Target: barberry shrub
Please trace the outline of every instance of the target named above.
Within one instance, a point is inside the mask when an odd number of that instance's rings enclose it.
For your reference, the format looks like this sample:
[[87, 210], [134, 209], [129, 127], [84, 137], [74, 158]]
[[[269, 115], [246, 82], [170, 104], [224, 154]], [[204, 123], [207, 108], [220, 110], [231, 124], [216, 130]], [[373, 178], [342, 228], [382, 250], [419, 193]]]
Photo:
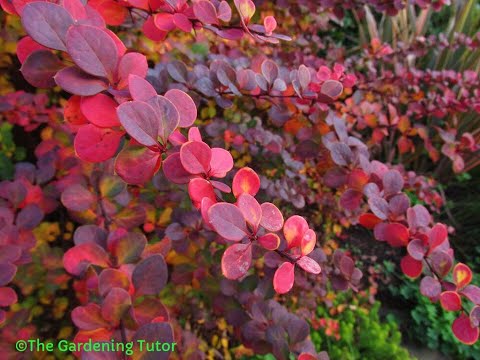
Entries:
[[[323, 21], [304, 14], [313, 5], [339, 22], [347, 9], [359, 17], [373, 17], [370, 7], [388, 17], [411, 11], [423, 20], [426, 11], [439, 10], [445, 2], [418, 1], [408, 5], [398, 1], [306, 2], [281, 1], [257, 4], [250, 0], [80, 1], [5, 1], [0, 2], [10, 21], [20, 21], [25, 34], [17, 43], [16, 55], [23, 77], [39, 94], [13, 92], [2, 97], [2, 118], [27, 132], [41, 132], [41, 140], [34, 150], [35, 163], [17, 162], [13, 177], [0, 183], [0, 320], [8, 330], [16, 316], [7, 308], [18, 301], [15, 273], [30, 262], [37, 245], [38, 228], [45, 218], [63, 213], [76, 225], [71, 241], [63, 247], [63, 265], [78, 299], [69, 316], [76, 329], [74, 341], [157, 341], [178, 343], [175, 356], [188, 359], [202, 356], [193, 326], [210, 329], [220, 317], [226, 321], [232, 341], [260, 354], [269, 352], [281, 360], [293, 354], [303, 360], [327, 357], [317, 353], [309, 338], [308, 312], [316, 309], [315, 297], [325, 295], [327, 289], [357, 291], [362, 285], [362, 272], [348, 252], [325, 252], [322, 247], [327, 223], [362, 226], [373, 231], [375, 239], [403, 252], [400, 267], [405, 275], [419, 280], [420, 293], [457, 315], [451, 329], [460, 342], [473, 345], [479, 337], [480, 289], [471, 283], [473, 274], [466, 264], [455, 262], [447, 225], [435, 222], [433, 214], [443, 203], [430, 180], [393, 161], [424, 146], [433, 161], [441, 156], [421, 119], [479, 110], [477, 75], [468, 69], [460, 73], [420, 73], [399, 62], [391, 46], [374, 37], [365, 52], [345, 61], [332, 51], [333, 62], [321, 59], [307, 45], [315, 42]], [[436, 126], [444, 156], [452, 161], [456, 173], [465, 170], [464, 154], [479, 151], [473, 134]], [[430, 107], [449, 80], [460, 88], [447, 92], [441, 109]], [[424, 99], [404, 81], [426, 82], [432, 95]], [[373, 91], [381, 81], [406, 92], [398, 95]], [[137, 347], [134, 358], [168, 358], [169, 352], [143, 353]], [[382, 158], [374, 149], [383, 142], [389, 142], [388, 153]], [[9, 336], [4, 343], [6, 354], [13, 354]], [[85, 351], [74, 354], [84, 359], [93, 358]], [[290, 12], [303, 20], [296, 25]], [[103, 353], [104, 358], [117, 358], [117, 354]], [[411, 51], [404, 44], [395, 51]]]

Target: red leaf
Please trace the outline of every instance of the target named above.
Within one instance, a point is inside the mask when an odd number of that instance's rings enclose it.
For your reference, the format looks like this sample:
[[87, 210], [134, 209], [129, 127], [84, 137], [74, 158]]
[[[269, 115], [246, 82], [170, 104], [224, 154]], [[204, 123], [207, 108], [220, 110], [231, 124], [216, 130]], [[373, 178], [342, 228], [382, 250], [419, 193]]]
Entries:
[[154, 22], [156, 27], [160, 30], [168, 32], [173, 30], [174, 28], [175, 30], [175, 25], [173, 22], [173, 15], [168, 13], [158, 13], [154, 15]]
[[453, 333], [457, 339], [463, 343], [468, 345], [472, 345], [478, 340], [479, 334], [479, 327], [473, 327], [468, 316], [462, 313], [452, 324], [452, 329]]
[[167, 179], [177, 184], [185, 184], [189, 182], [193, 178], [191, 174], [184, 169], [180, 159], [180, 153], [177, 152], [170, 155], [166, 158], [164, 162], [163, 169], [165, 175]]
[[366, 228], [371, 230], [372, 229], [378, 224], [382, 222], [382, 220], [378, 218], [378, 217], [371, 213], [364, 213], [366, 214], [362, 214], [359, 218], [359, 223]]
[[202, 178], [195, 178], [189, 181], [188, 188], [188, 192], [191, 200], [193, 204], [197, 209], [200, 208], [201, 203], [204, 198], [208, 198], [212, 201], [216, 202], [216, 196], [212, 184], [208, 181]]
[[137, 145], [133, 145], [131, 142], [125, 146], [115, 159], [115, 171], [123, 180], [129, 184], [138, 185], [143, 185], [151, 179], [160, 168], [161, 164], [161, 153], [153, 151], [143, 146]]
[[71, 96], [64, 107], [64, 119], [72, 125], [82, 125], [88, 123], [86, 118], [83, 114], [80, 109], [81, 97], [76, 95]]
[[126, 7], [121, 4], [116, 2], [112, 0], [106, 0], [94, 1], [90, 0], [88, 4], [100, 13], [102, 17], [108, 25], [117, 26], [122, 25], [125, 20], [126, 16], [128, 15], [128, 11]]
[[108, 255], [102, 247], [94, 243], [82, 243], [84, 244], [77, 245], [70, 249], [64, 254], [63, 261], [64, 267], [66, 271], [74, 275], [80, 275], [91, 265], [95, 265], [103, 267], [106, 267], [110, 265]]
[[447, 311], [459, 311], [463, 308], [462, 307], [461, 299], [458, 293], [454, 291], [445, 291], [440, 294], [440, 302], [442, 307]]
[[96, 95], [82, 98], [80, 107], [83, 114], [90, 122], [99, 127], [106, 128], [121, 126], [117, 114], [117, 110], [118, 104], [110, 97], [104, 94], [98, 94]]
[[0, 287], [0, 306], [2, 307], [6, 307], [11, 305], [17, 302], [18, 298], [17, 299], [17, 295], [14, 290], [8, 287]]
[[191, 32], [193, 28], [192, 23], [187, 16], [182, 13], [175, 13], [173, 16], [173, 21], [176, 26], [183, 31], [187, 32], [187, 33]]
[[286, 220], [283, 228], [283, 232], [289, 248], [297, 247], [301, 246], [302, 240], [306, 232], [309, 228], [307, 221], [302, 217], [295, 214]]
[[385, 231], [384, 236], [384, 240], [388, 242], [391, 246], [395, 247], [408, 246], [409, 234], [408, 228], [403, 225], [399, 223], [392, 223], [387, 225]]
[[247, 230], [245, 220], [242, 213], [235, 205], [227, 203], [219, 203], [212, 205], [208, 212], [210, 223], [219, 235], [229, 240], [236, 241], [242, 240], [247, 235]]
[[159, 41], [164, 40], [168, 32], [160, 30], [155, 24], [154, 18], [153, 16], [149, 16], [145, 22], [142, 28], [142, 30], [146, 37], [154, 41]]
[[421, 261], [416, 260], [409, 255], [407, 255], [402, 258], [400, 265], [403, 273], [409, 277], [413, 278], [417, 278], [421, 274], [423, 269], [423, 265]]
[[25, 36], [17, 43], [17, 47], [16, 52], [18, 58], [21, 64], [23, 64], [27, 57], [34, 52], [38, 51], [39, 50], [47, 50], [49, 49], [33, 40], [30, 36]]
[[307, 256], [303, 256], [295, 263], [307, 272], [314, 274], [318, 274], [321, 272], [321, 268], [319, 264], [313, 259]]
[[251, 242], [247, 244], [234, 244], [227, 248], [222, 257], [221, 266], [223, 275], [227, 278], [233, 280], [239, 279], [245, 275], [248, 271], [250, 267], [252, 260], [252, 249]]
[[261, 246], [266, 249], [272, 251], [278, 249], [278, 248], [280, 244], [280, 239], [278, 235], [272, 233], [268, 233], [258, 238], [258, 241]]
[[82, 160], [90, 162], [102, 162], [111, 158], [115, 155], [123, 135], [123, 132], [114, 131], [109, 129], [103, 129], [91, 124], [80, 127], [74, 141], [74, 147], [77, 154]]
[[248, 167], [244, 167], [238, 171], [235, 175], [232, 183], [232, 187], [233, 193], [236, 198], [242, 193], [248, 193], [253, 196], [256, 195], [260, 187], [260, 179], [253, 169]]
[[289, 262], [285, 262], [279, 266], [274, 275], [273, 282], [274, 290], [279, 294], [283, 294], [289, 292], [293, 286], [294, 282], [294, 264]]
[[446, 226], [443, 224], [437, 223], [439, 224], [434, 225], [429, 234], [429, 240], [430, 252], [431, 252], [436, 248], [440, 246], [447, 240], [448, 232]]
[[473, 275], [471, 269], [466, 265], [462, 263], [457, 263], [459, 264], [456, 264], [453, 270], [453, 279], [458, 289], [462, 289], [469, 284], [470, 284]]

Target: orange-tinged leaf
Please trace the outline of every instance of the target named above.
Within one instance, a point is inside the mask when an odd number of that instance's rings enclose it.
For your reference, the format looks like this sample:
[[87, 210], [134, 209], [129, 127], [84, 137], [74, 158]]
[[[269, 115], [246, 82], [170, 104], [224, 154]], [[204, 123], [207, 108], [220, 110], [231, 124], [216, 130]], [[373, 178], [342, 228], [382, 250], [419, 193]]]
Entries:
[[462, 263], [459, 263], [454, 267], [453, 272], [453, 276], [454, 282], [459, 290], [460, 289], [461, 289], [468, 285], [471, 281], [473, 275], [471, 269], [466, 265]]

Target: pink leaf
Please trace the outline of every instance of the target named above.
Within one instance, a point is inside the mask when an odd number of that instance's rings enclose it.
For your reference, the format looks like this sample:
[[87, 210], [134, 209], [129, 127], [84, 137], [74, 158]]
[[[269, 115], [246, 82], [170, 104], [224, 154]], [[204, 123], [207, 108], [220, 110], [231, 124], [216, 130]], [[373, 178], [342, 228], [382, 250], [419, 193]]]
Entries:
[[180, 116], [178, 127], [190, 127], [195, 121], [197, 117], [197, 109], [195, 104], [191, 97], [183, 91], [176, 89], [172, 89], [167, 91], [164, 96], [173, 103], [177, 110]]
[[156, 113], [157, 118], [159, 122], [159, 133], [158, 135], [162, 141], [162, 144], [166, 144], [167, 140], [170, 135], [178, 126], [180, 117], [178, 112], [176, 108], [172, 102], [163, 96], [158, 95], [148, 100], [147, 103], [152, 106]]
[[237, 201], [237, 205], [244, 217], [247, 222], [253, 229], [254, 233], [258, 230], [258, 226], [260, 222], [262, 215], [262, 210], [259, 203], [254, 197], [247, 193], [242, 193], [239, 197]]
[[289, 262], [284, 262], [276, 271], [274, 275], [273, 281], [273, 285], [275, 290], [278, 294], [283, 294], [289, 292], [293, 286], [294, 282], [294, 265]]
[[283, 232], [289, 248], [297, 247], [301, 246], [302, 240], [305, 233], [309, 228], [307, 221], [302, 217], [295, 214], [286, 220], [283, 228]]
[[278, 248], [280, 244], [280, 239], [278, 235], [272, 233], [268, 233], [258, 238], [258, 241], [261, 246], [267, 250], [271, 250], [272, 251], [278, 249]]
[[205, 0], [201, 0], [193, 3], [193, 11], [198, 20], [205, 24], [211, 24], [218, 25], [219, 23], [216, 10], [214, 6], [210, 1]]
[[319, 264], [313, 259], [307, 256], [303, 256], [295, 263], [299, 266], [304, 270], [309, 273], [315, 274], [319, 274], [321, 272], [321, 268]]
[[118, 67], [118, 76], [120, 81], [117, 87], [120, 89], [126, 88], [129, 83], [129, 76], [137, 76], [144, 79], [147, 74], [148, 68], [147, 59], [143, 54], [132, 52], [124, 55], [120, 60]]
[[210, 169], [210, 163], [212, 156], [212, 152], [209, 146], [202, 142], [195, 141], [191, 141], [182, 145], [180, 152], [180, 158], [184, 169], [192, 174], [207, 174]]
[[152, 85], [148, 81], [141, 77], [133, 74], [128, 76], [128, 85], [131, 97], [135, 100], [140, 101], [147, 101], [157, 95], [156, 91]]
[[247, 232], [246, 224], [242, 213], [235, 205], [226, 203], [217, 203], [210, 208], [208, 212], [210, 223], [219, 235], [229, 240], [236, 241], [240, 241], [246, 236]]
[[229, 171], [233, 168], [233, 160], [232, 156], [229, 151], [219, 148], [212, 148], [212, 157], [210, 163], [211, 170], [210, 171], [210, 176], [218, 178], [222, 178], [226, 176]]
[[260, 225], [269, 231], [275, 232], [280, 230], [283, 226], [284, 222], [283, 216], [279, 209], [272, 203], [268, 202], [261, 204], [262, 214]]
[[234, 177], [232, 185], [233, 195], [238, 198], [241, 193], [248, 193], [253, 196], [256, 195], [260, 187], [260, 179], [253, 169], [248, 167], [244, 167], [237, 172]]
[[148, 103], [139, 101], [130, 101], [122, 104], [117, 108], [117, 112], [120, 122], [130, 136], [143, 145], [148, 146], [154, 146], [158, 145], [157, 137], [159, 133], [160, 124], [153, 108]]
[[272, 16], [268, 16], [264, 18], [265, 35], [270, 36], [276, 28], [277, 27], [277, 23], [274, 17]]
[[247, 244], [234, 244], [227, 248], [222, 257], [221, 266], [223, 275], [227, 278], [233, 280], [239, 279], [245, 275], [248, 271], [250, 267], [252, 260], [252, 249], [251, 242]]

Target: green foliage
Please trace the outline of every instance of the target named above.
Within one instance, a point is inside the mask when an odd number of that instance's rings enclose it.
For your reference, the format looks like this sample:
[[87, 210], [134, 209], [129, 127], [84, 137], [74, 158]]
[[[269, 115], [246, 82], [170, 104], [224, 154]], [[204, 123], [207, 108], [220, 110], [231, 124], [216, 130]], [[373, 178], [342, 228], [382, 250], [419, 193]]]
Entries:
[[410, 305], [407, 312], [409, 316], [405, 319], [399, 319], [399, 324], [401, 328], [409, 329], [404, 333], [407, 333], [410, 340], [428, 348], [437, 350], [444, 354], [459, 360], [480, 359], [480, 344], [478, 343], [472, 346], [468, 346], [461, 343], [455, 338], [451, 330], [451, 324], [458, 315], [457, 313], [444, 311], [439, 304], [434, 304], [427, 298], [421, 295], [417, 285], [412, 281], [406, 280], [401, 286], [393, 285], [388, 286], [389, 292], [395, 297]]
[[339, 340], [327, 335], [323, 329], [316, 331], [311, 334], [314, 343], [318, 350], [326, 350], [332, 360], [338, 359], [347, 360], [361, 359], [370, 360], [382, 359], [401, 360], [412, 358], [406, 349], [401, 346], [401, 334], [393, 317], [388, 316], [383, 322], [379, 315], [380, 303], [376, 302], [373, 306], [361, 305], [357, 300], [341, 299], [344, 296], [340, 296], [336, 299], [341, 303], [349, 304], [344, 310], [332, 317], [329, 312], [325, 307], [319, 307], [317, 313], [320, 318], [332, 318], [339, 322], [339, 330], [340, 338]]
[[13, 127], [10, 123], [4, 122], [0, 124], [0, 180], [5, 180], [13, 178], [14, 168], [13, 161], [20, 161], [24, 160], [26, 156], [26, 152], [24, 148], [16, 146], [13, 137], [12, 129]]

